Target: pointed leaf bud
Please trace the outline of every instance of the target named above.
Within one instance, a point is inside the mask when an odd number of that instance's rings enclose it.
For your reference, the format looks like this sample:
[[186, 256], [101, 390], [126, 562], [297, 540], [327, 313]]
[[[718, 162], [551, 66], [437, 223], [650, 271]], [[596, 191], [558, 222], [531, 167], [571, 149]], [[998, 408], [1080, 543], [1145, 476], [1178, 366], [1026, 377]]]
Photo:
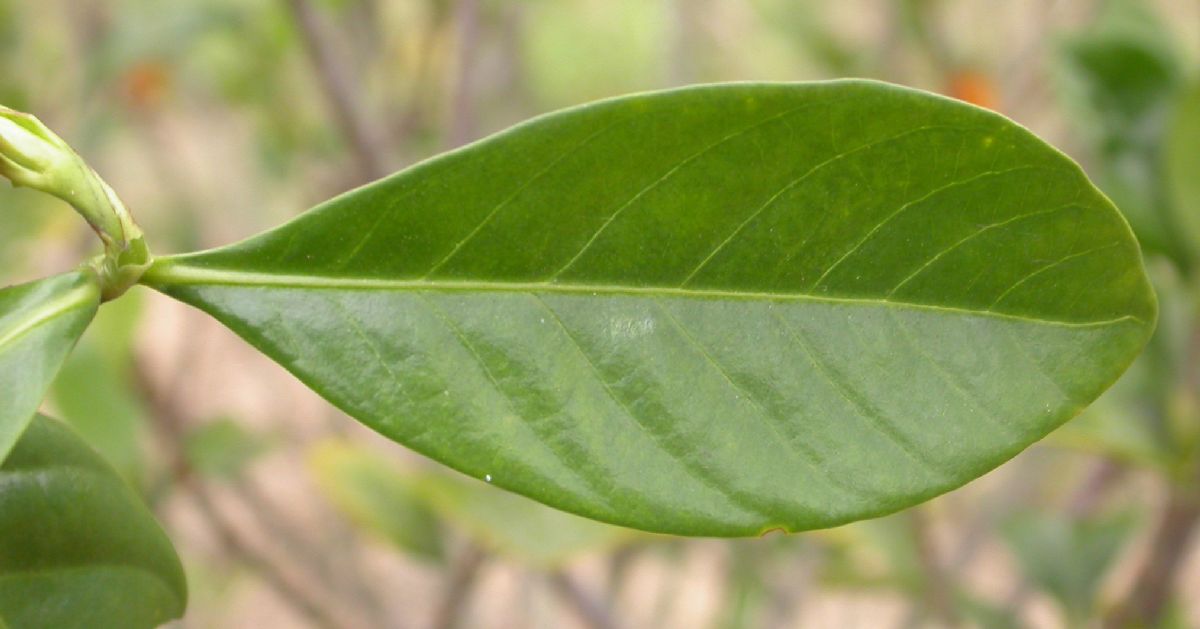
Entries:
[[127, 210], [113, 191], [85, 161], [64, 141], [34, 116], [0, 106], [0, 176], [7, 178], [16, 186], [26, 187], [48, 193], [67, 202], [88, 221], [105, 245], [105, 256], [95, 265], [106, 280], [106, 298], [123, 292], [149, 263], [150, 257], [140, 230]]

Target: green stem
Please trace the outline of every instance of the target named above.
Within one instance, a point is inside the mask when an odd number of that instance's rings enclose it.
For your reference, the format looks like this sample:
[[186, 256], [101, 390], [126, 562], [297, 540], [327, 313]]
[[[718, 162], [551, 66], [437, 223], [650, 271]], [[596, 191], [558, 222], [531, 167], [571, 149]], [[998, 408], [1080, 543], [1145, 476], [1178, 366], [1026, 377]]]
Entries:
[[32, 188], [57, 197], [67, 202], [86, 220], [102, 241], [105, 253], [88, 264], [100, 278], [103, 299], [107, 301], [119, 296], [135, 283], [152, 262], [152, 257], [140, 229], [129, 212], [112, 189], [69, 145], [34, 116], [0, 106], [0, 175], [9, 179], [13, 185]]

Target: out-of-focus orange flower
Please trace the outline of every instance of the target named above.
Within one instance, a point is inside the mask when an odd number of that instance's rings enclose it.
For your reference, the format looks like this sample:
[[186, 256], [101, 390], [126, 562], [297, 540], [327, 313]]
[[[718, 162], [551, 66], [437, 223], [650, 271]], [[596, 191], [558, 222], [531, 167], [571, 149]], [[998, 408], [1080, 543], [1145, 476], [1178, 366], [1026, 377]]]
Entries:
[[131, 107], [137, 109], [146, 109], [157, 108], [163, 101], [169, 88], [170, 78], [166, 65], [155, 60], [137, 62], [125, 74], [122, 81], [125, 95]]
[[975, 70], [959, 70], [950, 75], [947, 88], [947, 94], [952, 97], [982, 107], [994, 110], [998, 110], [999, 102], [997, 88], [992, 78], [983, 72]]

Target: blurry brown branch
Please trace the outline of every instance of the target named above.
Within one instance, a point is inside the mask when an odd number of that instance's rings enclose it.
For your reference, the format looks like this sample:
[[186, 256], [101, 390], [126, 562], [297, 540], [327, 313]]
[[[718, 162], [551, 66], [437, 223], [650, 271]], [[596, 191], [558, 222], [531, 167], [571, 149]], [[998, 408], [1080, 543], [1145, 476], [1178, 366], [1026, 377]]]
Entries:
[[[210, 485], [193, 470], [185, 450], [190, 418], [182, 403], [190, 380], [191, 362], [205, 340], [205, 334], [194, 331], [185, 337], [169, 376], [160, 382], [151, 377], [147, 364], [135, 354], [132, 369], [133, 383], [154, 419], [151, 426], [158, 434], [170, 474], [166, 484], [183, 486], [191, 496], [202, 520], [216, 537], [225, 554], [245, 564], [253, 571], [288, 604], [308, 619], [313, 626], [327, 628], [378, 626], [385, 620], [375, 598], [356, 591], [355, 608], [365, 607], [371, 618], [369, 623], [355, 615], [349, 618], [332, 611], [331, 600], [308, 586], [314, 575], [328, 575], [331, 569], [326, 561], [286, 523], [286, 519], [274, 509], [263, 491], [248, 478], [230, 484], [229, 488], [242, 510], [254, 520], [254, 525], [270, 539], [283, 544], [287, 556], [298, 563], [292, 566], [251, 542], [241, 527], [220, 508]], [[390, 627], [399, 627], [394, 619], [387, 619]], [[303, 578], [297, 578], [301, 572], [306, 572]]]
[[476, 55], [480, 33], [480, 9], [479, 0], [458, 0], [455, 17], [458, 47], [457, 58], [458, 70], [456, 80], [452, 94], [451, 113], [447, 136], [447, 148], [453, 148], [473, 140], [477, 132], [475, 104], [475, 75]]
[[949, 627], [961, 626], [961, 620], [956, 609], [954, 586], [938, 552], [927, 513], [927, 507], [920, 506], [909, 510], [911, 529], [916, 547], [919, 566], [924, 578], [924, 598], [923, 611], [915, 608], [902, 625], [906, 627], [917, 626], [921, 615], [928, 614], [937, 620], [940, 626]]
[[[1102, 458], [1095, 462], [1084, 478], [1082, 483], [1067, 497], [1065, 513], [1068, 518], [1075, 521], [1083, 521], [1096, 515], [1125, 476], [1127, 468], [1112, 458]], [[1018, 580], [1008, 596], [1005, 606], [1015, 618], [1019, 618], [1035, 593], [1034, 585], [1024, 578], [1018, 577]]]
[[670, 9], [673, 14], [673, 30], [669, 56], [668, 75], [668, 85], [684, 85], [695, 81], [699, 74], [697, 66], [697, 51], [702, 49], [703, 26], [700, 22], [701, 16], [707, 7], [699, 6], [696, 0], [674, 0], [670, 4]]
[[134, 381], [155, 419], [153, 426], [159, 434], [159, 441], [166, 455], [169, 468], [174, 472], [177, 482], [189, 491], [202, 518], [227, 552], [249, 567], [287, 603], [299, 612], [315, 626], [326, 629], [335, 629], [345, 626], [322, 606], [315, 603], [312, 596], [290, 576], [289, 572], [274, 563], [268, 555], [260, 551], [246, 540], [235, 525], [217, 505], [208, 486], [192, 472], [183, 451], [183, 445], [186, 434], [187, 417], [172, 398], [168, 398], [155, 384], [143, 362], [136, 361], [134, 367]]
[[1175, 582], [1195, 532], [1200, 523], [1200, 472], [1185, 481], [1171, 485], [1162, 516], [1152, 536], [1148, 555], [1135, 577], [1132, 591], [1104, 620], [1103, 626], [1112, 629], [1127, 627], [1158, 627], [1175, 592]]
[[474, 543], [468, 542], [450, 566], [445, 585], [431, 625], [431, 629], [454, 629], [459, 626], [462, 611], [465, 607], [479, 572], [488, 557], [487, 552]]
[[562, 571], [554, 571], [548, 575], [549, 584], [569, 607], [573, 609], [583, 624], [591, 629], [616, 629], [617, 626], [612, 618], [608, 608], [599, 600], [590, 593], [586, 591], [566, 573]]
[[435, 11], [422, 31], [417, 47], [415, 62], [410, 83], [410, 89], [405, 103], [398, 106], [404, 111], [391, 126], [391, 137], [400, 142], [425, 126], [426, 122], [427, 108], [425, 97], [430, 88], [433, 72], [433, 60], [435, 56], [438, 42], [438, 34], [442, 27], [442, 16]]
[[[1184, 455], [1190, 464], [1182, 476], [1169, 482], [1166, 502], [1160, 519], [1150, 541], [1149, 552], [1135, 577], [1131, 592], [1104, 618], [1103, 627], [1110, 628], [1137, 626], [1158, 626], [1168, 607], [1175, 589], [1175, 582], [1190, 545], [1200, 525], [1200, 453], [1193, 451]], [[1195, 405], [1200, 387], [1200, 325], [1192, 330], [1188, 346], [1188, 353], [1180, 378], [1180, 390]]]
[[[397, 618], [389, 617], [377, 591], [366, 582], [360, 567], [351, 562], [347, 570], [346, 562], [330, 561], [339, 550], [344, 556], [352, 552], [353, 543], [343, 543], [339, 549], [330, 548], [314, 552], [312, 544], [290, 526], [279, 510], [275, 508], [269, 498], [269, 492], [249, 473], [241, 481], [230, 485], [230, 489], [240, 500], [261, 530], [265, 531], [312, 574], [336, 580], [331, 586], [342, 586], [344, 594], [350, 597], [355, 607], [362, 609], [364, 617], [370, 619], [370, 626], [382, 626], [386, 622], [389, 629], [399, 629], [403, 626]], [[333, 526], [333, 533], [344, 540], [350, 533], [340, 526]]]
[[1102, 458], [1096, 462], [1079, 487], [1072, 493], [1067, 502], [1067, 513], [1069, 517], [1078, 520], [1083, 520], [1093, 516], [1098, 513], [1112, 490], [1124, 477], [1127, 470], [1120, 462], [1110, 458]]
[[332, 37], [309, 0], [287, 0], [287, 4], [307, 52], [313, 64], [323, 93], [342, 133], [349, 145], [357, 162], [359, 173], [364, 181], [376, 179], [388, 174], [387, 159], [380, 131], [369, 124], [364, 105], [358, 97], [358, 93], [350, 81], [350, 75], [346, 65], [335, 53], [332, 44]]

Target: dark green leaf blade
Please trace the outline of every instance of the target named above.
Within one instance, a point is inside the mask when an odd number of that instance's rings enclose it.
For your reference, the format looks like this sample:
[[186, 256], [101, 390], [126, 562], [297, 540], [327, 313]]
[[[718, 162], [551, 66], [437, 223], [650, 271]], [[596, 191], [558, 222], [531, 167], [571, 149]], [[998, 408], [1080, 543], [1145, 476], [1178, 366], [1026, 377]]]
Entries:
[[109, 465], [60, 422], [37, 415], [0, 469], [0, 615], [13, 627], [100, 628], [127, 629], [150, 628], [182, 615], [186, 600], [186, 586], [181, 564], [169, 540], [141, 501]]
[[770, 528], [811, 529], [894, 511], [963, 484], [996, 466], [1077, 413], [1115, 380], [1145, 343], [1157, 313], [1136, 243], [1120, 214], [1068, 158], [997, 114], [924, 93], [871, 82], [707, 86], [614, 99], [549, 115], [333, 200], [276, 230], [224, 249], [161, 260], [143, 278], [149, 285], [208, 311], [347, 412], [400, 442], [466, 473], [574, 513], [647, 530], [695, 535], [748, 535]]
[[76, 271], [0, 290], [0, 462], [4, 459], [33, 416], [67, 355], [95, 314], [100, 300], [100, 292], [94, 276], [86, 271]]

